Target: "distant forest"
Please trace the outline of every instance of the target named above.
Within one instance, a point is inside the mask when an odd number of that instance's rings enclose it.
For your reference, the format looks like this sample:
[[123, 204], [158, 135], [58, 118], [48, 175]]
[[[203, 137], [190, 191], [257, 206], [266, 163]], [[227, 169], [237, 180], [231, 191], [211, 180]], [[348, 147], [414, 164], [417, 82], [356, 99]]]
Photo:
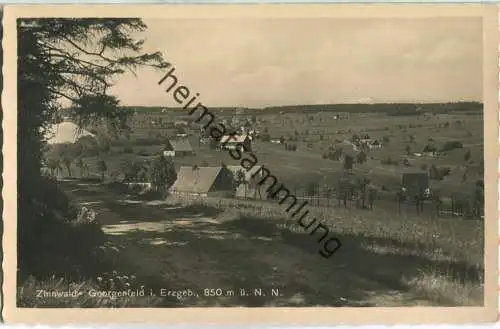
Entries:
[[[412, 103], [388, 103], [366, 104], [331, 104], [309, 105], [292, 105], [268, 107], [260, 109], [250, 108], [224, 107], [214, 107], [209, 109], [214, 112], [220, 112], [240, 110], [242, 114], [258, 114], [264, 112], [268, 114], [284, 112], [285, 113], [292, 113], [296, 112], [305, 113], [312, 113], [329, 111], [331, 112], [354, 113], [371, 113], [375, 112], [384, 113], [388, 115], [418, 115], [424, 113], [469, 112], [481, 112], [483, 109], [483, 104], [479, 102], [452, 102], [448, 103], [424, 103], [420, 104]], [[127, 106], [123, 108], [145, 113], [156, 113], [161, 112], [164, 108], [168, 111], [187, 111], [183, 108], [165, 107]]]

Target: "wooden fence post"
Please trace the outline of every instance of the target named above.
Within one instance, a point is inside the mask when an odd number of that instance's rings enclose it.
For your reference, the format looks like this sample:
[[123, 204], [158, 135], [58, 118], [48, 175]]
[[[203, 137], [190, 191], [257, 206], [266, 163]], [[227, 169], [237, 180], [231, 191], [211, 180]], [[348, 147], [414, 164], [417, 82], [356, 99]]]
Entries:
[[451, 217], [455, 217], [455, 199], [452, 194], [451, 199]]

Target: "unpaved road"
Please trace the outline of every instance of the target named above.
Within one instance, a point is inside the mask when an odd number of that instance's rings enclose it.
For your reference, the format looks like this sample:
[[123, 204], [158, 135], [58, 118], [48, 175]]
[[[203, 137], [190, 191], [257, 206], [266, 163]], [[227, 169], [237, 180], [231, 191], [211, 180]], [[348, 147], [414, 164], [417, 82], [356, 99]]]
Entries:
[[[199, 296], [171, 301], [171, 306], [246, 306], [250, 307], [273, 306], [390, 306], [431, 305], [430, 301], [422, 300], [398, 282], [398, 270], [388, 265], [398, 260], [380, 258], [380, 266], [377, 259], [368, 259], [365, 253], [340, 255], [325, 260], [318, 253], [318, 244], [309, 236], [305, 235], [301, 238], [293, 238], [271, 227], [257, 227], [260, 223], [244, 223], [210, 209], [173, 207], [161, 202], [135, 202], [118, 195], [101, 185], [84, 184], [76, 181], [62, 183], [66, 191], [80, 203], [97, 211], [97, 217], [110, 241], [120, 251], [116, 253], [116, 270], [121, 273], [134, 274], [157, 292], [162, 288], [168, 290], [189, 289]], [[217, 297], [203, 296], [204, 289], [221, 289], [212, 293], [223, 294]], [[261, 289], [262, 295], [258, 296], [255, 289]], [[245, 296], [241, 296], [241, 289], [245, 289]], [[344, 245], [344, 249], [349, 250], [350, 245]]]

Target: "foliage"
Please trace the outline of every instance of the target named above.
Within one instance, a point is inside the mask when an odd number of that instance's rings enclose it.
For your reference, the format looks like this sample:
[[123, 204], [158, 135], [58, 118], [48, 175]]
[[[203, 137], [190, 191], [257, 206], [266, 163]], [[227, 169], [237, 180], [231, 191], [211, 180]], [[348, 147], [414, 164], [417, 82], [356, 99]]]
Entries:
[[306, 190], [305, 192], [307, 196], [314, 196], [318, 194], [319, 187], [317, 183], [315, 182], [311, 182], [306, 186]]
[[437, 150], [437, 148], [432, 144], [428, 144], [424, 147], [423, 152], [436, 152]]
[[366, 152], [363, 151], [359, 152], [356, 156], [356, 162], [360, 164], [365, 163], [367, 160], [367, 156]]
[[449, 167], [439, 167], [439, 168], [434, 165], [432, 165], [429, 169], [429, 178], [431, 179], [440, 181], [444, 179], [444, 177], [450, 174], [451, 170], [451, 168]]
[[155, 189], [166, 188], [170, 187], [174, 183], [177, 178], [177, 174], [173, 163], [171, 159], [164, 156], [160, 154], [151, 164], [149, 170], [149, 175], [150, 181], [152, 185]]
[[343, 165], [344, 170], [351, 170], [353, 167], [354, 161], [353, 157], [349, 155], [345, 155]]
[[441, 149], [441, 151], [448, 151], [459, 148], [462, 148], [463, 146], [462, 142], [458, 141], [449, 141], [445, 143]]
[[[120, 19], [98, 18], [44, 18], [40, 19], [18, 19], [17, 24], [18, 40], [17, 44], [18, 56], [18, 115], [19, 133], [18, 154], [19, 190], [18, 243], [19, 247], [18, 260], [22, 260], [19, 265], [21, 274], [32, 273], [53, 272], [56, 267], [50, 265], [59, 263], [69, 269], [62, 260], [71, 259], [76, 263], [85, 261], [76, 255], [71, 256], [70, 250], [76, 250], [87, 255], [94, 242], [86, 236], [67, 234], [62, 223], [65, 217], [58, 220], [51, 213], [65, 212], [68, 206], [52, 198], [46, 199], [47, 193], [40, 187], [46, 183], [41, 176], [42, 158], [46, 134], [56, 120], [64, 99], [71, 104], [70, 115], [82, 128], [94, 122], [105, 122], [109, 127], [118, 131], [126, 126], [126, 113], [119, 108], [117, 99], [105, 94], [115, 79], [126, 70], [133, 71], [141, 66], [166, 67], [159, 53], [143, 53], [143, 41], [132, 38], [132, 33], [144, 31], [147, 26], [139, 19], [128, 18]], [[54, 172], [58, 167], [54, 160], [47, 161]], [[80, 155], [85, 151], [83, 142], [80, 149]], [[74, 158], [77, 154], [71, 154], [68, 158]], [[48, 245], [54, 246], [53, 251]]]
[[381, 164], [386, 165], [391, 165], [398, 166], [399, 164], [400, 163], [396, 160], [394, 160], [390, 157], [392, 156], [387, 156], [387, 158], [381, 160]]
[[405, 150], [405, 151], [407, 155], [411, 155], [411, 149], [410, 145], [406, 145]]
[[469, 150], [468, 149], [464, 155], [464, 161], [466, 162], [470, 161], [471, 157], [471, 151]]

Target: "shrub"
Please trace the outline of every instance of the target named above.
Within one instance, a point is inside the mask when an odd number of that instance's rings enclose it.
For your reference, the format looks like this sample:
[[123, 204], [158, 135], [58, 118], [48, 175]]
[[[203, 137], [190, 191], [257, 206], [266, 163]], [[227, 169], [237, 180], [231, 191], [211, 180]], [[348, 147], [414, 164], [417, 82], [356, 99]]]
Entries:
[[431, 144], [427, 144], [424, 148], [423, 152], [436, 152], [437, 150], [437, 148], [433, 145]]
[[441, 149], [441, 151], [448, 151], [453, 150], [459, 148], [463, 148], [463, 144], [459, 141], [449, 141], [445, 143]]
[[342, 156], [342, 148], [336, 148], [334, 151], [329, 153], [329, 159], [333, 160], [334, 161], [339, 161], [341, 156]]
[[356, 156], [356, 161], [360, 164], [365, 163], [367, 160], [367, 156], [365, 152], [363, 151], [359, 152]]
[[464, 161], [467, 162], [471, 159], [471, 151], [469, 150], [468, 149], [464, 155]]
[[105, 259], [100, 251], [107, 239], [100, 226], [95, 220], [95, 215], [88, 209], [80, 209], [70, 202], [67, 197], [54, 181], [43, 177], [37, 184], [37, 188], [42, 192], [36, 199], [26, 199], [22, 201], [23, 207], [20, 207], [19, 220], [23, 223], [17, 227], [20, 231], [18, 236], [19, 254], [19, 281], [24, 281], [30, 274], [40, 279], [48, 278], [54, 275], [77, 279], [83, 276], [89, 276], [106, 267]]
[[449, 167], [441, 167], [439, 168], [434, 165], [432, 165], [429, 170], [429, 178], [434, 180], [438, 180], [439, 181], [444, 179], [444, 177], [445, 177], [451, 173], [451, 168]]
[[391, 165], [398, 166], [399, 164], [400, 163], [396, 160], [393, 160], [389, 155], [386, 159], [382, 159], [381, 162], [381, 164], [386, 165]]

